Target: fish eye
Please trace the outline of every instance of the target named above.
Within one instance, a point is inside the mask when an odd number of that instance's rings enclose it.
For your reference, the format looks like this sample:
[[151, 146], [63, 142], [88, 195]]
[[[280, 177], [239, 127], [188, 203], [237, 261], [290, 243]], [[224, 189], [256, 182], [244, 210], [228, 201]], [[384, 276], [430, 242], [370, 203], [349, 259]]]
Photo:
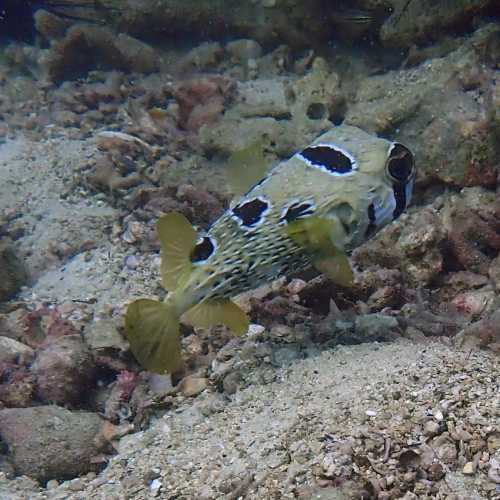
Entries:
[[414, 159], [412, 154], [408, 148], [398, 143], [394, 143], [390, 150], [389, 157], [386, 164], [387, 171], [392, 179], [398, 182], [405, 183], [414, 175], [415, 171]]

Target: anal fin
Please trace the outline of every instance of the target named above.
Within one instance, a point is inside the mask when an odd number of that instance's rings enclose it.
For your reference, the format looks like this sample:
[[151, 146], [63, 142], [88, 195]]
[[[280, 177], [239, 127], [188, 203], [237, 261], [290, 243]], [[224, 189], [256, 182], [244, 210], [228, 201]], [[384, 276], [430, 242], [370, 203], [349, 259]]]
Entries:
[[222, 324], [226, 326], [236, 334], [241, 335], [248, 331], [249, 324], [249, 320], [246, 314], [242, 309], [229, 299], [209, 299], [193, 307], [183, 315], [183, 320], [189, 324], [196, 327], [207, 328], [213, 326]]

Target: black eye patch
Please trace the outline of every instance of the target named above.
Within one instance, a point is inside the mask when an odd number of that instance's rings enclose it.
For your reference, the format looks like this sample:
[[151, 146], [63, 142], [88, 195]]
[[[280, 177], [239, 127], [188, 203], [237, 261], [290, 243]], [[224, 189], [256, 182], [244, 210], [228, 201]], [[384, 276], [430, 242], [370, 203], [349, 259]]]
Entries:
[[407, 182], [413, 173], [414, 167], [414, 161], [413, 156], [409, 149], [398, 143], [394, 143], [387, 161], [387, 167], [391, 176], [397, 181], [402, 182]]
[[258, 198], [256, 198], [251, 200], [237, 206], [232, 210], [233, 215], [237, 217], [241, 222], [242, 225], [246, 227], [254, 227], [261, 219], [264, 212], [268, 209], [269, 205], [268, 203]]
[[293, 221], [306, 216], [314, 214], [314, 208], [313, 204], [309, 203], [294, 203], [289, 207], [281, 218], [281, 222], [291, 223]]
[[211, 256], [215, 250], [215, 245], [210, 237], [205, 236], [199, 243], [198, 242], [190, 255], [190, 262], [194, 263], [207, 260]]
[[354, 168], [354, 161], [342, 151], [330, 146], [311, 146], [302, 151], [300, 154], [303, 158], [313, 166], [325, 168], [327, 170], [332, 173], [342, 175], [351, 172]]

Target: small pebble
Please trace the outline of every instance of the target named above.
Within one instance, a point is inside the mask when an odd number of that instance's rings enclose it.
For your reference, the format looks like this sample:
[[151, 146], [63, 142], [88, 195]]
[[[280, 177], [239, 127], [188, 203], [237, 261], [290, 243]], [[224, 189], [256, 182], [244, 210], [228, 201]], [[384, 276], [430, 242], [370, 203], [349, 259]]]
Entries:
[[377, 414], [377, 412], [373, 410], [366, 410], [365, 414], [370, 417], [375, 417]]
[[46, 484], [46, 489], [49, 490], [57, 488], [59, 486], [59, 482], [57, 480], [53, 479], [54, 480], [49, 480]]
[[150, 487], [150, 491], [152, 496], [157, 496], [162, 486], [162, 484], [160, 480], [159, 479], [155, 479], [151, 482]]
[[434, 421], [427, 421], [424, 427], [424, 434], [427, 436], [434, 436], [439, 433], [439, 429], [440, 427], [438, 423]]
[[438, 410], [434, 412], [434, 418], [439, 422], [443, 421], [444, 417], [443, 413], [439, 410]]
[[130, 255], [125, 258], [125, 266], [130, 269], [134, 270], [137, 269], [137, 268], [139, 264], [139, 260], [136, 256], [132, 255]]
[[250, 324], [248, 330], [247, 337], [253, 340], [256, 340], [262, 336], [262, 335], [265, 331], [265, 327], [261, 325], [257, 324]]
[[462, 472], [467, 475], [471, 475], [475, 473], [475, 466], [473, 462], [467, 462], [464, 466]]
[[208, 387], [208, 379], [206, 378], [191, 376], [186, 376], [179, 384], [178, 389], [184, 396], [189, 397], [193, 397], [199, 394]]

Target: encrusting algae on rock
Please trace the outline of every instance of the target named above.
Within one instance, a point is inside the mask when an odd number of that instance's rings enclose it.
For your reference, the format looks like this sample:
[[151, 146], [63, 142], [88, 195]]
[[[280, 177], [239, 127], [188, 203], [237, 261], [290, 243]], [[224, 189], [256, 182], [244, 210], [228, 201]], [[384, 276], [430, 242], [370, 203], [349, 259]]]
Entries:
[[[352, 282], [353, 274], [346, 255], [405, 210], [411, 197], [416, 171], [412, 153], [403, 145], [370, 135], [356, 127], [338, 126], [318, 137], [310, 146], [274, 167], [252, 187], [221, 216], [201, 239], [183, 215], [176, 213], [165, 214], [157, 223], [162, 255], [161, 273], [163, 286], [170, 291], [164, 302], [146, 299], [137, 300], [129, 306], [126, 316], [126, 333], [133, 354], [146, 369], [157, 372], [176, 371], [182, 364], [179, 327], [181, 321], [199, 328], [223, 324], [237, 334], [246, 333], [249, 323], [247, 315], [229, 298], [273, 279], [305, 268], [312, 264], [336, 283], [345, 286]], [[250, 169], [247, 161], [242, 167]]]

